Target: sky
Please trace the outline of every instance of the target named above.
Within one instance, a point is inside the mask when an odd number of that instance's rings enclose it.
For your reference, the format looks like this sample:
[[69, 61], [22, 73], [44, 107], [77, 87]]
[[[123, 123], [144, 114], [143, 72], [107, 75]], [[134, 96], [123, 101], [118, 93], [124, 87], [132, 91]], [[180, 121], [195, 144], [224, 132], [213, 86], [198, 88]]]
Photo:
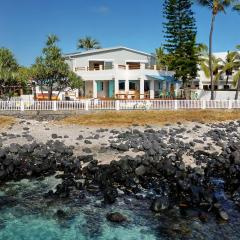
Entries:
[[[100, 42], [102, 47], [124, 46], [151, 53], [164, 42], [162, 24], [163, 20], [162, 7], [163, 0], [57, 0], [10, 0], [1, 2], [0, 13], [0, 47], [7, 47], [13, 51], [20, 65], [29, 66], [34, 63], [36, 57], [39, 56], [49, 34], [56, 34], [60, 40], [59, 45], [64, 53], [76, 52], [77, 40], [86, 36], [90, 36], [96, 39]], [[217, 52], [225, 51], [234, 49], [237, 44], [240, 44], [240, 36], [238, 31], [240, 23], [240, 14], [229, 10], [226, 14], [221, 13], [216, 20], [214, 36], [214, 51]], [[210, 26], [210, 11], [195, 4], [193, 8], [196, 18], [198, 31], [197, 40], [200, 43], [208, 43], [208, 39]]]

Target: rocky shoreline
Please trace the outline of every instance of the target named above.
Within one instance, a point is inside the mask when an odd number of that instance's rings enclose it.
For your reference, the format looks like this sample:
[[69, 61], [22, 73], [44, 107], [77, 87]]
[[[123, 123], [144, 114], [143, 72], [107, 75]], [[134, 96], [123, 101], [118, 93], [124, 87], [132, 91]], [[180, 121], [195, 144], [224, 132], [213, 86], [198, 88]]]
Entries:
[[[184, 217], [190, 209], [196, 210], [199, 219], [203, 222], [207, 222], [209, 214], [214, 214], [216, 218], [228, 222], [230, 217], [225, 202], [230, 200], [235, 208], [240, 210], [240, 121], [211, 124], [190, 123], [191, 128], [179, 123], [174, 126], [157, 127], [148, 126], [144, 127], [134, 126], [128, 129], [118, 129], [102, 128], [91, 131], [91, 137], [77, 132], [76, 145], [67, 144], [63, 141], [71, 136], [50, 132], [52, 139], [41, 143], [37, 142], [29, 129], [36, 127], [33, 123], [20, 119], [17, 127], [22, 126], [23, 134], [18, 136], [26, 139], [26, 143], [20, 144], [17, 134], [13, 134], [14, 126], [0, 134], [0, 184], [11, 180], [18, 181], [25, 178], [42, 178], [56, 174], [56, 178], [61, 179], [61, 183], [56, 186], [56, 188], [44, 193], [43, 198], [60, 200], [74, 197], [83, 202], [87, 194], [99, 197], [104, 206], [113, 204], [123, 198], [129, 196], [138, 200], [147, 202], [150, 211], [157, 213], [177, 208]], [[119, 223], [127, 221], [127, 217], [118, 212], [109, 212], [106, 217], [110, 221]], [[97, 160], [96, 147], [92, 147], [95, 141], [99, 143], [98, 151], [108, 158], [116, 154], [115, 159]], [[0, 196], [0, 208], [12, 203], [13, 199]], [[75, 149], [83, 145], [81, 154]], [[64, 211], [58, 211], [58, 216], [64, 216]], [[45, 122], [44, 129], [48, 128]], [[195, 133], [199, 133], [197, 138]]]

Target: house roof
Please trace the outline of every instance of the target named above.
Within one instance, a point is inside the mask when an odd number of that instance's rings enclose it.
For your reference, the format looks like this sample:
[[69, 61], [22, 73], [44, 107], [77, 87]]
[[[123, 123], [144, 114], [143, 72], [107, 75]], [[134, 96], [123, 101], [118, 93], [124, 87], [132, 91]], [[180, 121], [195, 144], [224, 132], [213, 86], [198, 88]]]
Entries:
[[122, 46], [116, 46], [118, 47], [106, 48], [96, 49], [83, 52], [78, 52], [66, 54], [64, 54], [64, 57], [74, 57], [87, 55], [92, 54], [104, 52], [109, 52], [119, 50], [123, 50], [121, 49], [137, 53], [148, 56], [154, 57], [154, 55], [144, 52], [129, 48]]

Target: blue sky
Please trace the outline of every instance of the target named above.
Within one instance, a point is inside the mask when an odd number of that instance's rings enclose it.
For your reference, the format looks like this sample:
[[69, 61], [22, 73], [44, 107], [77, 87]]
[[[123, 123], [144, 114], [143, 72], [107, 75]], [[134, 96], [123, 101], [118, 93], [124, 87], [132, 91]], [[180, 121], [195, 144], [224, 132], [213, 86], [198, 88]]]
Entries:
[[[100, 41], [102, 47], [109, 47], [122, 45], [148, 52], [154, 52], [155, 48], [161, 45], [164, 41], [163, 37], [162, 26], [163, 19], [162, 14], [162, 4], [163, 0], [122, 0], [120, 1], [114, 0], [16, 0], [1, 1], [0, 16], [0, 47], [4, 46], [11, 49], [15, 54], [20, 64], [25, 65], [31, 65], [34, 61], [36, 56], [40, 55], [48, 34], [53, 33], [58, 35], [61, 40], [59, 44], [64, 53], [75, 52], [76, 48], [77, 39], [89, 35]], [[228, 11], [227, 15], [221, 14], [217, 17], [214, 38], [214, 51], [222, 51], [234, 49], [235, 45], [240, 44], [240, 34], [235, 30], [239, 28], [240, 18], [240, 14]], [[196, 14], [198, 33], [198, 42], [208, 43], [210, 16], [209, 11], [198, 6], [194, 6], [194, 10]]]

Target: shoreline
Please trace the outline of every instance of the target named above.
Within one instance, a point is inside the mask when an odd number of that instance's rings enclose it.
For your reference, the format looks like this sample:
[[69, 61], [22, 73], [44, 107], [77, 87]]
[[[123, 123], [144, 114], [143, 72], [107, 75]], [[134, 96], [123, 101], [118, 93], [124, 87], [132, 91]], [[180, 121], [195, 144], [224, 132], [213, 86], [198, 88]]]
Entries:
[[[45, 203], [58, 201], [63, 204], [70, 201], [82, 207], [92, 197], [96, 197], [97, 201], [94, 206], [101, 211], [107, 212], [106, 220], [118, 224], [127, 223], [129, 217], [121, 213], [121, 202], [125, 203], [124, 208], [134, 209], [134, 204], [142, 204], [148, 219], [152, 217], [154, 222], [158, 216], [173, 212], [183, 218], [194, 213], [194, 218], [203, 223], [222, 221], [231, 227], [238, 215], [240, 204], [240, 121], [233, 121], [209, 124], [197, 123], [178, 123], [173, 125], [157, 126], [133, 126], [126, 128], [117, 128], [111, 127], [105, 128], [74, 125], [62, 125], [55, 121], [39, 121], [32, 119], [16, 119], [15, 123], [1, 131], [0, 136], [0, 168], [0, 181], [3, 185], [10, 181], [18, 182], [22, 179], [34, 179], [39, 182], [46, 178], [55, 176], [56, 180], [61, 181], [51, 189], [41, 193], [41, 201]], [[171, 226], [174, 234], [181, 235], [188, 234], [190, 230], [182, 229], [181, 225]], [[12, 196], [0, 197], [0, 207], [6, 207], [13, 202]], [[67, 214], [64, 210], [56, 212], [58, 218]], [[112, 205], [117, 207], [117, 211], [113, 211]], [[227, 207], [230, 203], [231, 208]]]

